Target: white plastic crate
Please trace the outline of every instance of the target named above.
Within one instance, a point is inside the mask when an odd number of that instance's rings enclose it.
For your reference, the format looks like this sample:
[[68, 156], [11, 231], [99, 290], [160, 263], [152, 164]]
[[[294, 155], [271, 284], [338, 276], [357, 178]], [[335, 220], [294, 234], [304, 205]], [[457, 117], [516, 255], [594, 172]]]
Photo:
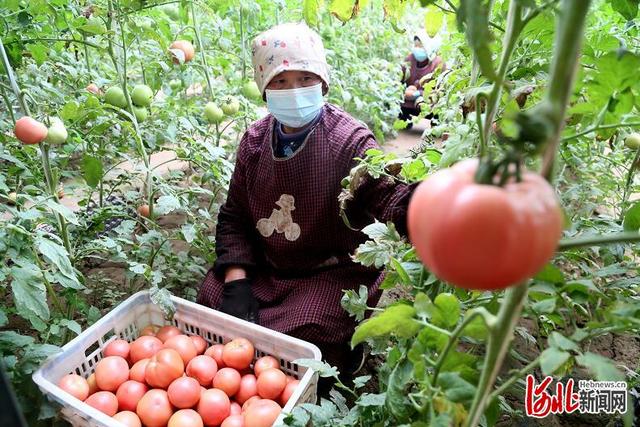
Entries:
[[[34, 380], [44, 394], [62, 405], [61, 415], [74, 426], [118, 427], [122, 425], [115, 420], [70, 395], [56, 385], [65, 374], [74, 373], [87, 377], [94, 371], [94, 367], [102, 357], [101, 349], [112, 340], [122, 338], [131, 341], [137, 338], [141, 329], [150, 324], [162, 325], [169, 324], [160, 308], [152, 303], [148, 290], [133, 295], [62, 348], [60, 352], [48, 359], [33, 375]], [[300, 384], [288, 402], [276, 424], [280, 423], [285, 413], [290, 412], [297, 404], [316, 401], [318, 375], [311, 370], [299, 366], [291, 361], [302, 358], [320, 360], [321, 354], [317, 346], [272, 330], [247, 322], [198, 304], [176, 297], [171, 297], [177, 309], [172, 323], [187, 335], [200, 335], [210, 344], [225, 343], [236, 337], [245, 337], [253, 343], [256, 350], [256, 357], [270, 355], [280, 360], [281, 368], [285, 373], [292, 375], [300, 380]]]

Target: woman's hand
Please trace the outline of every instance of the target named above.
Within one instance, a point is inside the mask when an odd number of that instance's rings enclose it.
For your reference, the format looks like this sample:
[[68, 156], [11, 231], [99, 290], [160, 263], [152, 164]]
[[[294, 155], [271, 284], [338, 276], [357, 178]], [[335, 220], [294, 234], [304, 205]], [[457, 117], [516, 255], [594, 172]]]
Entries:
[[237, 279], [224, 283], [222, 299], [220, 307], [220, 311], [250, 322], [258, 323], [259, 305], [252, 292], [251, 287], [251, 281], [247, 278]]
[[226, 270], [225, 277], [225, 283], [236, 280], [243, 279], [247, 278], [247, 274], [245, 269], [241, 267], [230, 267]]

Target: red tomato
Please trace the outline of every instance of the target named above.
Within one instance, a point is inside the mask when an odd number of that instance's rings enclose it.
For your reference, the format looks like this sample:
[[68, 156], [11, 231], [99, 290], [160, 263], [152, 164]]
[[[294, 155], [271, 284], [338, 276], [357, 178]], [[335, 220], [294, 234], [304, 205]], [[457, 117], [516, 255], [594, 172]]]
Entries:
[[167, 325], [162, 327], [156, 332], [156, 337], [162, 341], [163, 343], [170, 338], [174, 336], [180, 335], [183, 333], [175, 326], [171, 325]]
[[245, 401], [241, 408], [243, 413], [253, 404], [261, 400], [260, 396], [256, 395], [257, 396], [254, 396]]
[[553, 188], [538, 174], [522, 171], [522, 182], [509, 182], [503, 187], [474, 183], [474, 175], [478, 166], [477, 161], [467, 160], [447, 169], [439, 171], [427, 178], [414, 192], [408, 210], [408, 227], [409, 235], [421, 260], [438, 277], [457, 286], [469, 289], [488, 290], [500, 289], [517, 284], [535, 275], [555, 253], [562, 232], [563, 220], [562, 213]]
[[142, 329], [139, 335], [140, 336], [155, 336], [157, 332], [160, 328], [160, 326], [154, 324], [150, 324]]
[[228, 417], [230, 410], [230, 401], [227, 395], [223, 391], [216, 389], [210, 389], [202, 393], [197, 409], [203, 420], [205, 425], [210, 426], [216, 426], [222, 423], [222, 421]]
[[100, 390], [99, 389], [97, 385], [95, 373], [93, 373], [87, 378], [87, 382], [89, 386], [89, 396], [95, 393]]
[[183, 409], [174, 413], [170, 419], [167, 427], [203, 427], [203, 421], [200, 415], [195, 411], [191, 409]]
[[259, 396], [265, 399], [275, 399], [282, 394], [286, 385], [286, 375], [278, 369], [274, 368], [269, 368], [261, 373], [261, 374], [257, 379], [257, 391]]
[[16, 121], [14, 131], [16, 138], [24, 144], [39, 144], [47, 138], [48, 131], [47, 127], [42, 123], [28, 116], [24, 116]]
[[219, 370], [220, 369], [226, 367], [226, 366], [222, 358], [223, 348], [224, 350], [224, 345], [222, 344], [215, 344], [210, 347], [205, 351], [205, 355], [212, 357], [216, 362]]
[[264, 356], [256, 360], [254, 364], [254, 372], [256, 377], [258, 377], [262, 371], [271, 368], [275, 368], [280, 369], [280, 365], [279, 361], [275, 358], [271, 356]]
[[182, 409], [194, 407], [199, 401], [201, 393], [201, 387], [197, 380], [189, 377], [180, 377], [173, 381], [169, 386], [167, 390], [170, 402], [176, 407]]
[[[193, 45], [189, 41], [185, 40], [176, 40], [170, 45], [169, 49], [180, 50], [184, 53], [184, 63], [188, 62], [192, 60], [195, 54], [195, 50]], [[173, 61], [176, 65], [180, 63], [179, 59], [172, 53]]]
[[218, 370], [217, 365], [214, 359], [205, 355], [200, 355], [192, 359], [187, 366], [186, 371], [187, 375], [196, 379], [202, 386], [210, 386]]
[[214, 378], [212, 383], [214, 388], [219, 389], [223, 391], [230, 397], [237, 393], [240, 387], [241, 377], [238, 371], [232, 368], [223, 368], [217, 372]]
[[89, 395], [90, 388], [89, 384], [85, 378], [76, 374], [68, 374], [61, 378], [58, 384], [59, 387], [79, 400], [84, 401]]
[[254, 347], [250, 341], [244, 338], [236, 338], [225, 345], [223, 349], [222, 358], [226, 366], [239, 370], [249, 367], [254, 357]]
[[117, 389], [116, 396], [118, 400], [120, 411], [135, 411], [139, 400], [145, 395], [148, 390], [147, 384], [132, 380], [129, 380], [125, 382]]
[[241, 377], [239, 389], [235, 395], [235, 399], [241, 406], [245, 402], [250, 398], [257, 395], [257, 380], [255, 375], [251, 374], [246, 374]]
[[245, 427], [244, 416], [240, 414], [236, 414], [238, 415], [231, 415], [224, 420], [220, 427]]
[[128, 427], [142, 427], [140, 419], [135, 412], [127, 411], [123, 411], [114, 415], [113, 418]]
[[108, 344], [104, 349], [103, 353], [105, 357], [110, 356], [119, 356], [127, 360], [129, 356], [130, 350], [130, 344], [126, 340], [120, 339], [116, 339]]
[[115, 392], [121, 384], [129, 379], [129, 367], [126, 360], [119, 356], [108, 356], [99, 361], [95, 368], [96, 380], [98, 387], [102, 390]]
[[281, 411], [280, 405], [272, 400], [266, 399], [262, 399], [250, 405], [244, 414], [244, 420], [247, 426], [256, 427], [271, 427], [278, 417]]
[[232, 401], [230, 407], [230, 416], [234, 415], [238, 415], [242, 414], [242, 408], [238, 402], [234, 401]]
[[136, 412], [143, 424], [147, 427], [165, 427], [173, 413], [171, 405], [166, 390], [152, 389], [145, 394], [139, 402], [137, 407]]
[[287, 375], [287, 384], [288, 384], [292, 381], [296, 381], [298, 380], [294, 377], [290, 375]]
[[140, 360], [146, 358], [150, 358], [163, 348], [163, 344], [161, 340], [156, 337], [150, 336], [141, 336], [132, 343], [130, 349], [130, 361], [134, 364]]
[[145, 375], [146, 367], [150, 359], [146, 358], [140, 360], [133, 365], [130, 370], [129, 379], [139, 382], [144, 383], [146, 382]]
[[145, 379], [148, 384], [155, 388], [161, 388], [165, 389], [176, 379], [183, 375], [184, 371], [184, 364], [178, 352], [173, 349], [162, 349], [155, 354], [150, 360], [145, 369]]
[[168, 338], [164, 343], [164, 348], [173, 348], [179, 353], [182, 358], [185, 365], [186, 366], [193, 358], [197, 356], [197, 351], [195, 346], [192, 340], [186, 335], [178, 335]]
[[102, 92], [98, 86], [93, 83], [90, 83], [86, 88], [87, 91], [92, 93], [96, 95], [100, 95]]
[[205, 351], [207, 347], [207, 343], [205, 339], [202, 337], [198, 335], [191, 335], [190, 338], [193, 342], [196, 348], [197, 352], [198, 355], [202, 355]]
[[118, 401], [117, 397], [113, 393], [106, 391], [98, 391], [87, 398], [84, 402], [111, 417], [118, 412]]
[[279, 398], [279, 402], [283, 408], [287, 403], [299, 384], [299, 380], [294, 380], [292, 381], [287, 383], [284, 390]]

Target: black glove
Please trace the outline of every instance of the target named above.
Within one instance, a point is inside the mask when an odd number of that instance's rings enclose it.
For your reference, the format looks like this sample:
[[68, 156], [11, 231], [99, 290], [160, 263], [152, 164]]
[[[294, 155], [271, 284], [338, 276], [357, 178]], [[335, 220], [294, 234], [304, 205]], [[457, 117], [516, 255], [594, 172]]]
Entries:
[[259, 307], [258, 302], [253, 295], [251, 288], [251, 281], [247, 278], [229, 281], [224, 284], [220, 311], [250, 322], [258, 324], [258, 311]]

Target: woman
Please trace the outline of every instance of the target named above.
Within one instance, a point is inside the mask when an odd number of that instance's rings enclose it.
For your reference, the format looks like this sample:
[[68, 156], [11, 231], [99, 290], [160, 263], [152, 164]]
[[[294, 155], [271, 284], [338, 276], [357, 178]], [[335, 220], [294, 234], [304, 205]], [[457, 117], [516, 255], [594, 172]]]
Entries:
[[[339, 216], [338, 196], [341, 190], [341, 181], [369, 149], [379, 148], [371, 132], [347, 113], [323, 100], [330, 87], [329, 70], [322, 41], [318, 35], [304, 24], [289, 23], [272, 28], [255, 38], [252, 51], [255, 79], [271, 114], [251, 125], [241, 140], [226, 202], [220, 209], [216, 233], [217, 260], [205, 278], [198, 295], [198, 302], [238, 317], [317, 344], [327, 361], [341, 370], [349, 370], [348, 361], [354, 359], [350, 353], [349, 341], [356, 324], [340, 306], [343, 289], [357, 289], [364, 283], [369, 289], [369, 305], [375, 305], [380, 297], [381, 272], [354, 263], [349, 255], [366, 239], [363, 234], [347, 227]], [[413, 187], [382, 181], [369, 180], [359, 188], [348, 209], [349, 218], [360, 227], [372, 222], [374, 217], [381, 221], [393, 221], [401, 231], [405, 230], [406, 206]]]
[[403, 79], [406, 87], [404, 101], [401, 105], [400, 120], [410, 120], [412, 116], [420, 115], [421, 109], [421, 105], [424, 101], [423, 96], [423, 88], [424, 84], [431, 80], [433, 74], [439, 66], [444, 71], [446, 67], [441, 58], [435, 54], [439, 44], [439, 39], [430, 37], [424, 32], [420, 32], [414, 35], [412, 53], [405, 58], [405, 63], [402, 67]]

